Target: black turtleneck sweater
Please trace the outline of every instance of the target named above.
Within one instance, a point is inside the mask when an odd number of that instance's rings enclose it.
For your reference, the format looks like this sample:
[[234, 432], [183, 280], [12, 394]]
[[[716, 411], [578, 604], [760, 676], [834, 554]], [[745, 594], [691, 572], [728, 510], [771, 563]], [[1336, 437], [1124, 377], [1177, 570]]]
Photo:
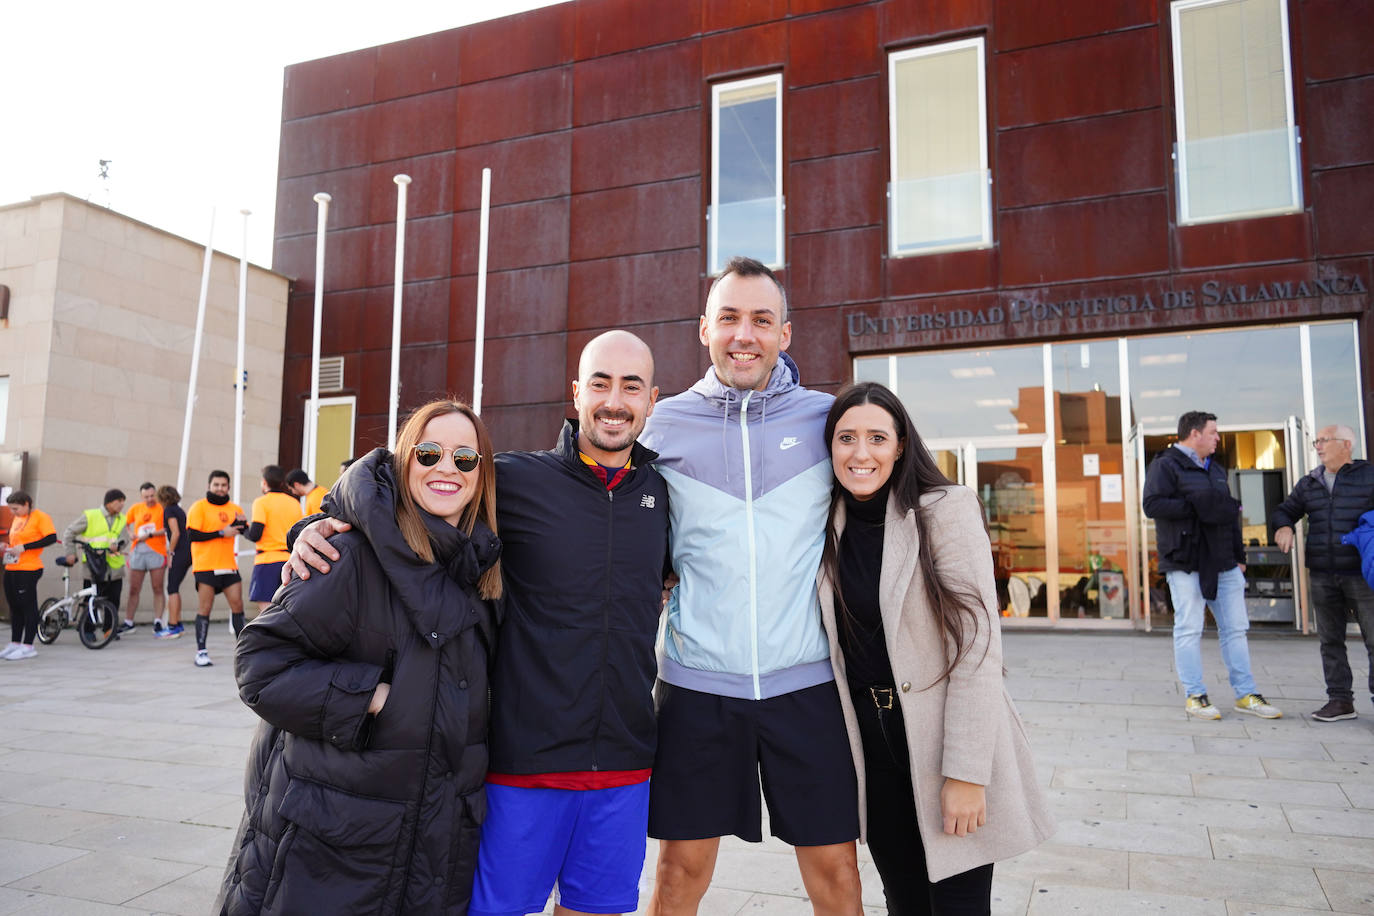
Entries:
[[890, 486], [885, 485], [869, 499], [860, 501], [845, 491], [846, 525], [837, 551], [838, 593], [842, 593], [843, 601], [836, 600], [839, 643], [844, 654], [847, 678], [851, 683], [863, 686], [890, 686], [893, 682], [890, 660], [886, 646], [879, 600], [879, 592], [886, 510]]

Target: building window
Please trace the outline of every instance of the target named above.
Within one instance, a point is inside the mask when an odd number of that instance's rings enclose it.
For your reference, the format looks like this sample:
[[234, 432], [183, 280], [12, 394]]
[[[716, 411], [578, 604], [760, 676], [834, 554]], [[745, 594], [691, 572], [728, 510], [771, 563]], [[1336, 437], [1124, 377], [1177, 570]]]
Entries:
[[890, 254], [895, 257], [948, 250], [986, 247], [992, 245], [990, 182], [987, 147], [984, 41], [981, 37], [910, 49], [892, 54], [889, 59], [889, 90], [891, 146], [891, 183], [889, 189]]
[[749, 256], [777, 269], [783, 265], [783, 202], [781, 178], [781, 74], [771, 75], [715, 85], [712, 90], [712, 164], [711, 203], [708, 212], [708, 258], [710, 274], [718, 273], [729, 259], [737, 255]]
[[1294, 123], [1286, 0], [1183, 0], [1172, 5], [1172, 23], [1179, 207], [1179, 223], [1186, 224], [1269, 215], [1302, 209], [1298, 161], [1298, 138]]

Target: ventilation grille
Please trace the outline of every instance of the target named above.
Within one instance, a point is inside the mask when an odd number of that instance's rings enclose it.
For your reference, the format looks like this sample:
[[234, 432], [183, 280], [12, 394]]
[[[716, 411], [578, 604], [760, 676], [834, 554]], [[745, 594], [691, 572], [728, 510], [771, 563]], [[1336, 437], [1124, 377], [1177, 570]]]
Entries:
[[321, 357], [319, 368], [319, 391], [323, 393], [341, 391], [344, 387], [344, 357]]

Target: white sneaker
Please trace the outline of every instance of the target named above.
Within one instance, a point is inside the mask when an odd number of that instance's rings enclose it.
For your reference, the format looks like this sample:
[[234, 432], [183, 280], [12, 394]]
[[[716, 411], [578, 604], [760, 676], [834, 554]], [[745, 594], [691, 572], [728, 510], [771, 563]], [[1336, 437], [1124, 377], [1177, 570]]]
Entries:
[[32, 645], [20, 645], [18, 649], [6, 656], [8, 660], [17, 660], [33, 658], [38, 654]]
[[195, 659], [195, 666], [202, 667], [212, 666], [213, 663], [209, 657], [208, 650], [201, 649], [197, 651]]
[[21, 648], [21, 644], [13, 642], [11, 642], [2, 650], [0, 650], [0, 659], [9, 659]]

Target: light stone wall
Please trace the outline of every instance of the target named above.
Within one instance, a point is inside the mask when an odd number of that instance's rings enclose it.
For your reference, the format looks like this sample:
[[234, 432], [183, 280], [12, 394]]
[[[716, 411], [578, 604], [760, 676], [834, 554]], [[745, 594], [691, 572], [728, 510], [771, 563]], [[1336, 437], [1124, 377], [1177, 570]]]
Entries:
[[[86, 508], [99, 505], [106, 488], [119, 487], [133, 500], [142, 481], [176, 484], [204, 250], [204, 246], [66, 195], [52, 195], [0, 209], [0, 281], [12, 289], [10, 329], [0, 331], [0, 374], [11, 374], [10, 414], [0, 449], [29, 451], [28, 485], [38, 506], [51, 514], [60, 529]], [[213, 257], [182, 508], [202, 496], [211, 469], [232, 471], [239, 261], [216, 251]], [[250, 264], [245, 333], [245, 388], [240, 502], [247, 512], [259, 491], [260, 467], [277, 460], [288, 278]], [[189, 582], [181, 587], [186, 614], [194, 614], [194, 589]], [[44, 576], [42, 594], [60, 593], [60, 578]], [[145, 586], [139, 619], [149, 617], [150, 593]], [[231, 227], [220, 219], [219, 235], [239, 225], [236, 213]]]

